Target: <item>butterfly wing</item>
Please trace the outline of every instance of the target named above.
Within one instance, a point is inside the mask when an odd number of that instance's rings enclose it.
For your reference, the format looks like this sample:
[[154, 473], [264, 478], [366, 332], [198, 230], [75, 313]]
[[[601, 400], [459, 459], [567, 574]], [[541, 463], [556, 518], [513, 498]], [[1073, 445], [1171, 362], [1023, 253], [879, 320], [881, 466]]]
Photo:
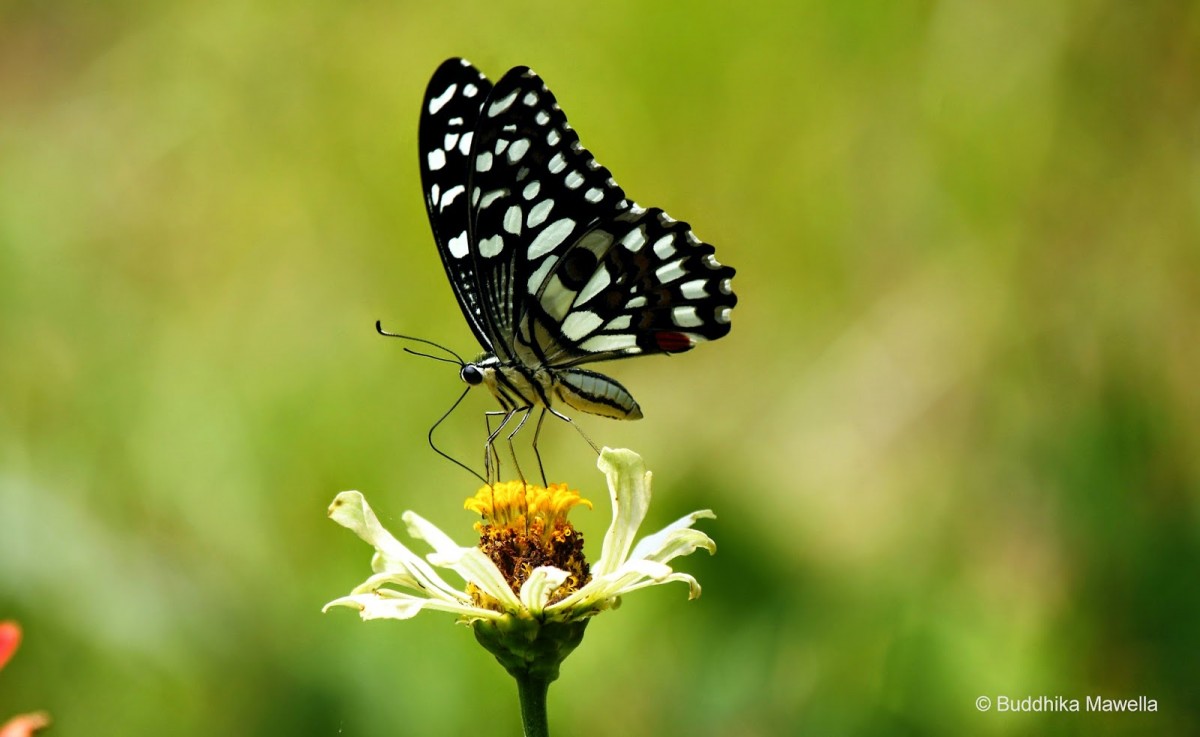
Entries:
[[481, 345], [491, 351], [496, 334], [484, 310], [470, 224], [467, 189], [472, 141], [481, 109], [493, 87], [481, 72], [464, 59], [453, 58], [446, 61], [437, 69], [427, 87], [421, 111], [419, 130], [420, 170], [429, 220], [447, 276], [466, 320]]
[[676, 221], [659, 208], [646, 209], [636, 206], [598, 223], [566, 250], [538, 287], [529, 318], [522, 324], [521, 339], [536, 347], [547, 365], [556, 367], [656, 353], [676, 353], [692, 349], [698, 342], [721, 338], [730, 331], [731, 312], [738, 299], [731, 289], [735, 269], [717, 262], [713, 246], [698, 239], [686, 222]]
[[583, 147], [551, 92], [537, 75], [526, 67], [512, 68], [493, 87], [472, 65], [454, 58], [438, 68], [427, 90], [421, 121], [422, 174], [428, 210], [443, 263], [467, 321], [481, 344], [505, 362], [562, 369], [588, 362], [647, 354], [680, 352], [727, 334], [736, 297], [730, 284], [735, 270], [716, 261], [713, 247], [699, 240], [688, 226], [656, 208], [644, 209], [632, 203], [603, 166]]
[[686, 223], [676, 221], [658, 208], [644, 209], [631, 202], [606, 169], [584, 148], [557, 102], [540, 77], [526, 67], [516, 67], [497, 82], [481, 112], [474, 142], [470, 180], [473, 229], [479, 238], [478, 261], [486, 313], [495, 315], [509, 357], [530, 366], [560, 367], [643, 354], [685, 351], [700, 341], [718, 339], [730, 331], [730, 312], [737, 301], [731, 286], [734, 270], [715, 261], [713, 246], [699, 240]]
[[477, 260], [484, 312], [493, 317], [501, 344], [495, 347], [498, 356], [532, 367], [546, 363], [542, 347], [521, 337], [535, 302], [538, 289], [566, 252], [596, 224], [632, 206], [607, 169], [599, 165], [582, 145], [556, 100], [539, 76], [526, 67], [514, 67], [497, 82], [479, 115], [471, 157], [469, 193], [473, 231], [478, 239]]

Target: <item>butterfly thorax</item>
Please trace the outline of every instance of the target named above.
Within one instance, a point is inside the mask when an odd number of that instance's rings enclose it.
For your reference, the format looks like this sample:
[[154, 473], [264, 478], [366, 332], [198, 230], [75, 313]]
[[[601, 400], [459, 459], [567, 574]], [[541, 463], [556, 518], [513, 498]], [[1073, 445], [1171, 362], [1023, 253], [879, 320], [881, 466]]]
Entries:
[[518, 411], [540, 406], [551, 410], [563, 405], [586, 412], [616, 419], [641, 420], [642, 413], [639, 405], [625, 388], [611, 378], [597, 372], [576, 368], [554, 370], [544, 366], [530, 367], [516, 362], [506, 363], [494, 354], [488, 353], [464, 365], [460, 373], [462, 380], [471, 385], [484, 384], [506, 411]]

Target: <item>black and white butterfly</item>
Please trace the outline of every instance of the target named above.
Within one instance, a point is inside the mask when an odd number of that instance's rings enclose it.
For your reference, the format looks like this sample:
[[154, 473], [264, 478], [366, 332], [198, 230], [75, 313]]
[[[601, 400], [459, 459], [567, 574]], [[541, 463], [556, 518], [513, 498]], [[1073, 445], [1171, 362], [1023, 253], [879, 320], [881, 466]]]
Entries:
[[468, 324], [485, 352], [477, 360], [462, 363], [460, 376], [468, 385], [486, 385], [503, 408], [501, 426], [488, 437], [488, 447], [514, 416], [521, 418], [509, 438], [527, 421], [533, 408], [541, 408], [538, 431], [547, 411], [567, 421], [560, 406], [616, 419], [640, 419], [643, 413], [631, 394], [613, 378], [579, 367], [585, 363], [659, 353], [679, 353], [728, 334], [736, 297], [730, 284], [735, 270], [716, 261], [713, 247], [699, 240], [688, 225], [657, 209], [637, 206], [584, 147], [543, 80], [527, 67], [512, 68], [494, 85], [465, 59], [446, 60], [432, 76], [422, 104], [419, 131], [420, 167], [429, 219], [445, 270]]

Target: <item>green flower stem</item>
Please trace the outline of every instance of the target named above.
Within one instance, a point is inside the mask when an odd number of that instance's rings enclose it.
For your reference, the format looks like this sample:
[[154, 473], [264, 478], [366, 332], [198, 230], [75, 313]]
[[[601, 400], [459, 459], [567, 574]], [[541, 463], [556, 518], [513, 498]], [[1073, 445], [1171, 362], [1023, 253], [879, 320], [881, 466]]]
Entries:
[[533, 618], [509, 615], [497, 620], [480, 620], [473, 623], [472, 628], [478, 642], [485, 647], [517, 682], [525, 737], [549, 737], [546, 702], [549, 685], [558, 678], [560, 664], [580, 643], [589, 620], [563, 622], [538, 620]]
[[547, 714], [547, 695], [550, 681], [530, 674], [516, 675], [520, 700], [524, 737], [549, 737]]

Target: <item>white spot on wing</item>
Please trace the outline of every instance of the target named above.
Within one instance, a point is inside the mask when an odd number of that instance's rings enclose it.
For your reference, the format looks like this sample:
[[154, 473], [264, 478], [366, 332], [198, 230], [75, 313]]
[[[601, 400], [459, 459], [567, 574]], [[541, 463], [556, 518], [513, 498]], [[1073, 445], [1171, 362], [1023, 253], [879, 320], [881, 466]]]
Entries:
[[523, 99], [523, 103], [527, 106], [531, 107], [537, 103], [538, 97], [537, 93], [533, 91], [529, 91]]
[[431, 171], [436, 171], [441, 169], [445, 166], [446, 162], [445, 152], [439, 148], [429, 152], [427, 156], [428, 166]]
[[588, 189], [584, 196], [586, 200], [592, 203], [599, 203], [603, 198], [603, 191], [598, 188], [595, 187]]
[[527, 258], [531, 260], [538, 258], [557, 247], [570, 235], [574, 228], [576, 222], [570, 218], [562, 218], [545, 227], [529, 246], [527, 252]]
[[522, 214], [520, 207], [516, 205], [512, 205], [506, 211], [503, 222], [503, 226], [505, 230], [514, 235], [519, 235], [521, 231]]
[[722, 265], [718, 262], [712, 254], [707, 254], [702, 258], [702, 263], [707, 267], [715, 270], [720, 269]]
[[444, 137], [444, 148], [446, 151], [450, 151], [454, 149], [458, 142], [460, 137], [460, 133], [454, 132], [456, 133], [447, 133]]
[[644, 229], [640, 226], [631, 231], [620, 240], [621, 244], [628, 250], [632, 252], [637, 252], [645, 245], [646, 241]]
[[468, 253], [468, 238], [465, 230], [456, 237], [450, 239], [447, 244], [451, 255], [457, 258], [464, 258]]
[[510, 163], [515, 164], [520, 161], [528, 150], [531, 142], [525, 137], [514, 142], [507, 152], [508, 159]]
[[676, 252], [676, 248], [673, 242], [673, 236], [669, 233], [659, 238], [654, 244], [653, 249], [654, 253], [660, 258], [664, 260], [671, 257]]
[[433, 205], [438, 205], [440, 198], [440, 189], [439, 185], [435, 183], [432, 186], [430, 190], [430, 198]]
[[483, 239], [479, 243], [479, 249], [480, 255], [486, 258], [492, 258], [498, 255], [503, 251], [504, 243], [502, 236], [498, 235], [491, 236], [493, 237]]
[[478, 87], [473, 84], [467, 84], [464, 88], [463, 93], [465, 97], [470, 98], [474, 97], [478, 92]]
[[483, 196], [479, 206], [481, 210], [488, 208], [491, 204], [501, 197], [505, 196], [509, 191], [505, 189], [497, 189], [489, 192]]
[[536, 180], [526, 185], [523, 191], [523, 197], [527, 200], [531, 200], [536, 197], [540, 189], [540, 182]]
[[491, 168], [493, 158], [491, 153], [484, 151], [476, 159], [476, 170], [480, 172], [488, 172]]
[[548, 169], [552, 174], [556, 174], [562, 171], [566, 165], [565, 159], [561, 152], [554, 155], [548, 163]]
[[535, 120], [538, 125], [544, 126], [549, 122], [550, 118], [549, 114], [544, 111], [539, 111], [535, 116]]
[[610, 284], [611, 278], [607, 268], [601, 266], [592, 276], [577, 296], [573, 306], [577, 307], [584, 304]]
[[611, 320], [605, 325], [605, 329], [612, 331], [629, 329], [631, 322], [631, 315], [625, 314], [617, 317]]
[[551, 275], [542, 292], [540, 299], [540, 303], [544, 311], [555, 320], [562, 320], [566, 314], [575, 296], [575, 291], [566, 288], [558, 275]]
[[466, 132], [462, 137], [459, 143], [459, 151], [464, 155], [469, 155], [472, 141], [473, 139], [473, 132]]
[[544, 222], [551, 210], [554, 204], [552, 199], [547, 198], [536, 205], [530, 210], [526, 224], [529, 227], [535, 227]]
[[646, 305], [647, 301], [645, 296], [640, 296], [630, 299], [626, 304], [626, 309], [635, 309], [643, 307]]
[[570, 189], [576, 189], [583, 183], [584, 179], [582, 175], [577, 171], [572, 171], [566, 176], [565, 181], [566, 186]]
[[457, 196], [465, 192], [465, 187], [460, 184], [448, 189], [444, 194], [440, 202], [440, 209], [443, 210], [452, 203]]
[[497, 156], [503, 153], [508, 146], [510, 142], [506, 139], [497, 139], [495, 147], [495, 153]]
[[675, 307], [672, 311], [672, 321], [679, 327], [684, 328], [701, 326], [702, 320], [698, 317], [695, 306], [681, 306]]
[[665, 284], [675, 280], [681, 277], [685, 274], [682, 264], [682, 258], [659, 267], [654, 273], [660, 282]]
[[562, 324], [561, 328], [564, 334], [572, 340], [579, 341], [596, 330], [603, 322], [601, 318], [593, 312], [587, 311], [577, 311], [569, 314]]
[[453, 96], [457, 88], [457, 84], [451, 84], [442, 94], [430, 100], [429, 109], [430, 114], [437, 114]]
[[616, 351], [625, 351], [631, 348], [636, 348], [636, 336], [627, 333], [613, 335], [605, 334], [593, 336], [580, 344], [580, 348], [587, 351], [596, 353]]
[[488, 109], [487, 116], [493, 118], [503, 113], [509, 109], [515, 100], [518, 94], [515, 90], [507, 96], [491, 104]]
[[550, 255], [545, 259], [531, 275], [527, 284], [527, 290], [529, 294], [536, 294], [549, 272], [558, 261], [558, 256], [554, 255]]
[[556, 130], [553, 129], [547, 133], [546, 140], [549, 145], [553, 146], [557, 144], [561, 138], [560, 133]]
[[726, 306], [719, 309], [716, 314], [716, 321], [723, 324], [728, 324], [731, 319], [731, 308]]
[[680, 287], [682, 295], [687, 299], [699, 299], [709, 296], [706, 288], [708, 280], [702, 279], [697, 279], [683, 283]]

